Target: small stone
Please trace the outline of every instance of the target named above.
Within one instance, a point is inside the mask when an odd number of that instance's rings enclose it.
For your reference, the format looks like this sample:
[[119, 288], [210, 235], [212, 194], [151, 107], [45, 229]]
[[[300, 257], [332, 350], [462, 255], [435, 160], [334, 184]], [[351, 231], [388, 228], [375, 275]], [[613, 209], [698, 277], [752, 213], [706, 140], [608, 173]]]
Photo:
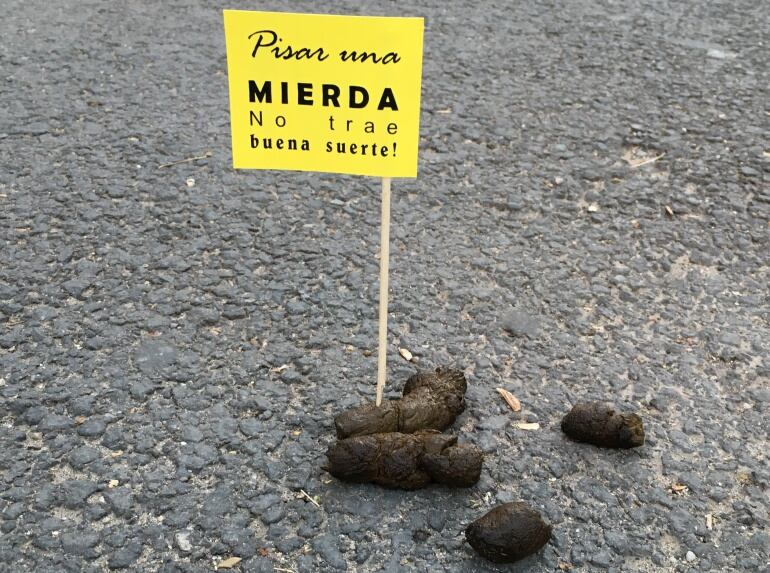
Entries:
[[495, 431], [499, 432], [511, 423], [511, 416], [507, 415], [494, 415], [483, 417], [480, 421], [478, 427], [481, 429]]
[[99, 416], [92, 416], [77, 428], [77, 433], [82, 436], [87, 437], [97, 437], [102, 435], [106, 431], [107, 424], [104, 418]]
[[496, 451], [498, 446], [498, 442], [497, 433], [490, 431], [477, 431], [475, 437], [475, 445], [481, 449], [485, 453], [492, 453]]
[[37, 548], [47, 551], [55, 550], [59, 550], [61, 542], [58, 536], [54, 536], [50, 533], [45, 533], [35, 536], [32, 540], [32, 545]]
[[97, 555], [92, 548], [99, 543], [99, 537], [97, 533], [71, 532], [64, 533], [61, 537], [63, 552], [73, 555], [78, 555], [93, 558]]
[[[115, 450], [125, 447], [126, 443], [126, 435], [122, 428], [117, 426], [113, 426], [105, 432], [100, 444], [110, 449]], [[88, 423], [87, 421], [84, 425]]]
[[268, 525], [279, 522], [285, 516], [285, 512], [284, 508], [282, 504], [276, 504], [267, 510], [262, 514], [261, 519], [266, 525]]
[[131, 396], [137, 399], [142, 399], [147, 396], [153, 393], [157, 389], [156, 385], [152, 383], [145, 380], [141, 380], [131, 383], [129, 390]]
[[98, 490], [97, 484], [93, 482], [84, 480], [68, 480], [61, 483], [61, 492], [60, 494], [61, 500], [65, 507], [72, 509], [80, 508], [88, 497]]
[[233, 305], [226, 305], [223, 311], [222, 315], [229, 320], [233, 320], [245, 318], [247, 315], [245, 309], [241, 307]]
[[759, 402], [770, 402], [770, 388], [761, 388], [750, 391], [750, 395], [751, 395], [753, 399]]
[[182, 432], [182, 440], [186, 442], [192, 442], [196, 443], [203, 440], [204, 436], [200, 429], [196, 426], [189, 425], [185, 427]]
[[135, 353], [134, 357], [135, 363], [139, 369], [145, 374], [151, 374], [157, 371], [172, 365], [177, 362], [177, 350], [174, 346], [159, 339], [153, 339], [144, 340]]
[[98, 521], [102, 519], [109, 514], [109, 510], [107, 505], [103, 503], [98, 503], [96, 504], [89, 504], [86, 508], [84, 512], [84, 516], [87, 521], [93, 522]]
[[[16, 520], [5, 520], [0, 525], [0, 532], [7, 534], [12, 532], [16, 527]], [[2, 558], [1, 553], [0, 558]]]
[[608, 531], [605, 535], [605, 539], [608, 545], [614, 549], [619, 554], [623, 555], [629, 552], [629, 545], [628, 538], [624, 534], [614, 531]]
[[540, 329], [540, 319], [520, 310], [512, 310], [503, 317], [502, 322], [503, 328], [508, 332], [514, 336], [521, 337], [535, 338], [539, 335]]
[[62, 284], [62, 286], [67, 293], [74, 297], [79, 298], [83, 292], [90, 286], [90, 282], [86, 280], [80, 279], [72, 279]]
[[733, 347], [739, 347], [741, 344], [741, 338], [737, 334], [730, 332], [726, 332], [721, 334], [719, 341], [723, 344]]
[[687, 562], [689, 562], [691, 563], [695, 561], [697, 557], [696, 557], [695, 553], [691, 551], [687, 551], [685, 558], [686, 558]]
[[749, 541], [748, 545], [759, 549], [765, 552], [770, 552], [770, 535], [761, 531], [754, 534]]
[[12, 330], [8, 333], [0, 336], [0, 348], [4, 348], [9, 349], [23, 342], [24, 340], [24, 334], [22, 328], [17, 328]]
[[175, 535], [175, 538], [177, 545], [181, 551], [186, 552], [192, 551], [192, 544], [190, 541], [190, 532], [184, 531], [186, 532], [180, 532]]
[[39, 426], [40, 429], [45, 432], [59, 432], [67, 429], [73, 426], [73, 420], [65, 416], [54, 414], [49, 414], [40, 421]]
[[25, 422], [32, 425], [36, 425], [39, 423], [46, 417], [47, 411], [44, 407], [40, 406], [34, 406], [26, 409], [22, 418]]
[[30, 495], [35, 491], [32, 487], [19, 486], [15, 486], [8, 489], [1, 494], [0, 493], [0, 497], [14, 501], [23, 501]]
[[127, 517], [132, 514], [133, 496], [127, 488], [116, 488], [105, 494], [105, 497], [114, 514], [118, 516]]
[[548, 467], [555, 478], [560, 478], [564, 475], [565, 471], [564, 465], [560, 461], [556, 460], [553, 460], [548, 463]]
[[661, 552], [657, 550], [654, 550], [651, 559], [657, 566], [662, 567], [667, 564], [667, 559], [665, 555]]
[[262, 421], [252, 418], [245, 418], [239, 421], [239, 428], [241, 432], [248, 437], [257, 437], [262, 435], [265, 430], [265, 425]]
[[679, 508], [668, 512], [668, 518], [671, 529], [678, 534], [684, 534], [688, 532], [694, 531], [697, 522], [693, 516], [684, 509]]
[[427, 521], [429, 526], [437, 532], [441, 532], [444, 528], [447, 520], [447, 516], [446, 512], [439, 510], [433, 510], [428, 514]]
[[291, 301], [285, 306], [288, 312], [293, 315], [301, 315], [307, 312], [308, 306], [304, 303], [300, 301]]
[[288, 535], [285, 537], [281, 538], [274, 541], [276, 550], [284, 554], [289, 554], [297, 550], [304, 545], [304, 541], [300, 538], [296, 536]]
[[289, 368], [281, 373], [281, 379], [285, 382], [289, 384], [293, 384], [301, 382], [302, 378], [299, 372], [292, 368]]
[[137, 542], [133, 541], [111, 555], [108, 561], [108, 567], [111, 569], [125, 569], [133, 565], [142, 553], [142, 546]]
[[211, 326], [216, 324], [219, 320], [220, 316], [217, 310], [211, 309], [198, 309], [193, 315], [193, 319], [203, 326]]
[[242, 570], [252, 573], [274, 573], [275, 569], [272, 561], [268, 558], [257, 556], [243, 562]]
[[37, 509], [46, 510], [53, 506], [56, 500], [55, 491], [53, 485], [48, 484], [40, 487], [40, 488], [35, 496], [33, 506]]
[[69, 411], [73, 416], [87, 416], [93, 413], [94, 405], [94, 396], [82, 396], [69, 401], [68, 407]]
[[338, 548], [338, 542], [336, 538], [330, 534], [325, 534], [317, 537], [311, 544], [315, 552], [318, 553], [324, 563], [329, 567], [336, 569], [343, 570], [347, 570], [347, 564], [342, 554]]
[[610, 556], [607, 551], [602, 550], [593, 555], [591, 559], [591, 563], [601, 568], [605, 569], [609, 569], [611, 565]]
[[7, 507], [4, 511], [0, 512], [0, 517], [6, 520], [14, 520], [21, 516], [25, 509], [24, 503], [20, 502], [16, 502]]
[[736, 53], [716, 48], [709, 48], [707, 51], [707, 56], [711, 58], [718, 59], [732, 59], [736, 57]]
[[82, 446], [72, 451], [69, 456], [69, 462], [72, 467], [76, 469], [83, 469], [88, 464], [99, 458], [100, 454], [96, 449], [86, 446]]

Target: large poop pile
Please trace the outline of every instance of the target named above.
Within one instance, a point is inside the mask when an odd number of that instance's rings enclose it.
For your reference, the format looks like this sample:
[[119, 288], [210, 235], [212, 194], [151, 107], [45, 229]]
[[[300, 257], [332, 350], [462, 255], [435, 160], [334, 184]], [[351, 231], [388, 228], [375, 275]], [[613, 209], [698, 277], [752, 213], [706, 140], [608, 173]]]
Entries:
[[417, 489], [434, 482], [457, 487], [469, 487], [479, 480], [484, 455], [477, 447], [457, 443], [457, 437], [438, 433], [452, 424], [465, 407], [464, 397], [468, 384], [462, 371], [439, 367], [433, 372], [421, 372], [411, 376], [405, 384], [402, 398], [385, 402], [380, 406], [370, 403], [347, 410], [334, 418], [339, 441], [331, 446], [327, 452], [328, 464], [323, 468], [339, 479], [356, 482], [369, 482], [392, 488]]
[[479, 449], [471, 445], [457, 444], [457, 437], [432, 431], [421, 431], [414, 434], [407, 434], [395, 432], [356, 436], [341, 440], [332, 445], [327, 452], [328, 463], [324, 468], [337, 478], [354, 482], [371, 482], [387, 487], [411, 490], [421, 488], [433, 482], [459, 487], [469, 487], [477, 482], [481, 472], [483, 456]]
[[468, 525], [465, 532], [469, 544], [482, 556], [494, 562], [503, 563], [516, 561], [536, 552], [547, 543], [551, 536], [552, 526], [542, 519], [540, 514], [523, 502], [514, 502], [497, 506], [480, 518]]
[[631, 448], [640, 446], [644, 444], [645, 436], [642, 420], [637, 414], [615, 412], [613, 408], [599, 402], [577, 403], [568, 414], [562, 419], [561, 428], [568, 436], [577, 441], [590, 443], [601, 447], [614, 448]]
[[[483, 460], [482, 451], [472, 445], [458, 444], [456, 436], [441, 434], [465, 408], [464, 397], [468, 385], [462, 371], [438, 367], [435, 372], [421, 372], [410, 377], [404, 388], [402, 398], [385, 402], [380, 406], [370, 403], [347, 410], [334, 419], [339, 440], [328, 449], [325, 470], [340, 479], [353, 482], [368, 482], [392, 488], [412, 490], [424, 487], [433, 482], [460, 487], [470, 487], [479, 481]], [[516, 561], [536, 552], [546, 544], [551, 536], [551, 525], [523, 501], [498, 506], [469, 525], [465, 531], [467, 541], [484, 558], [500, 563]], [[561, 421], [562, 431], [575, 440], [612, 448], [630, 448], [644, 445], [645, 435], [641, 418], [637, 414], [620, 413], [600, 402], [578, 403]]]
[[413, 375], [408, 379], [404, 388], [402, 398], [383, 402], [378, 408], [373, 402], [347, 410], [336, 417], [335, 422], [338, 438], [388, 432], [412, 433], [424, 429], [443, 430], [450, 426], [465, 408], [464, 396], [467, 388], [467, 384], [463, 371], [438, 367], [435, 372], [421, 372]]

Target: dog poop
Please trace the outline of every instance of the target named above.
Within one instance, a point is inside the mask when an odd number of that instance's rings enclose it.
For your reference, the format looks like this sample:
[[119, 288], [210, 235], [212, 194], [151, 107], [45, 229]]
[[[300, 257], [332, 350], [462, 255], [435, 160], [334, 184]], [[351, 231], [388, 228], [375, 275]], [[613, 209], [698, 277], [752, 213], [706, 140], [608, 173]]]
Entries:
[[369, 482], [392, 488], [411, 490], [424, 487], [432, 482], [458, 487], [470, 487], [479, 480], [483, 458], [481, 450], [471, 445], [457, 443], [457, 437], [432, 431], [422, 431], [412, 434], [392, 432], [356, 436], [340, 440], [331, 446], [327, 452], [328, 464], [322, 468], [341, 480], [355, 482]]
[[364, 404], [341, 413], [335, 419], [337, 434], [339, 438], [389, 432], [411, 433], [424, 429], [443, 430], [450, 426], [465, 407], [464, 397], [467, 387], [467, 383], [463, 371], [438, 367], [435, 372], [421, 372], [413, 375], [407, 380], [401, 399], [385, 401], [378, 407], [373, 403]]
[[496, 507], [480, 518], [468, 525], [465, 531], [467, 541], [480, 555], [493, 562], [504, 563], [516, 561], [536, 552], [547, 543], [551, 536], [551, 525], [542, 519], [538, 513], [523, 502], [513, 502]]
[[562, 420], [561, 427], [565, 434], [577, 441], [590, 443], [601, 447], [614, 448], [633, 448], [644, 444], [645, 436], [642, 420], [637, 414], [616, 412], [613, 408], [599, 402], [577, 403], [568, 414]]

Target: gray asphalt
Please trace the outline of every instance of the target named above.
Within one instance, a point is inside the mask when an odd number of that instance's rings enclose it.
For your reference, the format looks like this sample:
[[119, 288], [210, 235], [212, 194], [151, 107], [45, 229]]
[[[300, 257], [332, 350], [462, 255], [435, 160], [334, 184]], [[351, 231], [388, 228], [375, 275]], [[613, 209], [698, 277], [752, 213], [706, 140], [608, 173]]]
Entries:
[[[0, 570], [19, 572], [133, 571], [204, 572], [225, 558], [240, 557], [236, 570], [253, 572], [770, 571], [768, 428], [770, 409], [770, 14], [763, 2], [691, 0], [377, 3], [369, 1], [293, 2], [29, 2], [7, 0], [0, 28]], [[469, 379], [468, 407], [453, 430], [487, 452], [481, 482], [470, 490], [429, 489], [407, 493], [338, 482], [320, 470], [325, 448], [333, 441], [333, 414], [374, 396], [380, 188], [377, 179], [305, 173], [236, 171], [231, 166], [226, 68], [221, 10], [225, 8], [426, 16], [420, 176], [393, 184], [389, 394], [395, 396], [415, 367], [397, 357], [397, 347], [409, 348], [423, 369], [446, 363], [464, 369]], [[542, 551], [512, 567], [487, 564], [464, 542], [463, 528], [499, 502], [525, 500], [553, 523], [553, 539]], [[643, 416], [648, 442], [633, 451], [602, 450], [566, 440], [558, 423], [575, 401], [601, 399]], [[522, 413], [512, 413], [494, 389], [504, 387], [521, 399]], [[166, 167], [160, 165], [208, 153], [211, 157]], [[514, 427], [520, 420], [540, 423], [536, 431]]]

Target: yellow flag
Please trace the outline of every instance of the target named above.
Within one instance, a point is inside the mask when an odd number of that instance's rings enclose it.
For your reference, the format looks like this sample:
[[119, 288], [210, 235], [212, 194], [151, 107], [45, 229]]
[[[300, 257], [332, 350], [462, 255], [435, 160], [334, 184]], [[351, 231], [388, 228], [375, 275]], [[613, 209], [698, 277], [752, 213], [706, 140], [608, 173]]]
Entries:
[[224, 17], [229, 83], [233, 160], [234, 168], [314, 171], [392, 177], [417, 177], [423, 32], [423, 18], [364, 17], [225, 10]]

